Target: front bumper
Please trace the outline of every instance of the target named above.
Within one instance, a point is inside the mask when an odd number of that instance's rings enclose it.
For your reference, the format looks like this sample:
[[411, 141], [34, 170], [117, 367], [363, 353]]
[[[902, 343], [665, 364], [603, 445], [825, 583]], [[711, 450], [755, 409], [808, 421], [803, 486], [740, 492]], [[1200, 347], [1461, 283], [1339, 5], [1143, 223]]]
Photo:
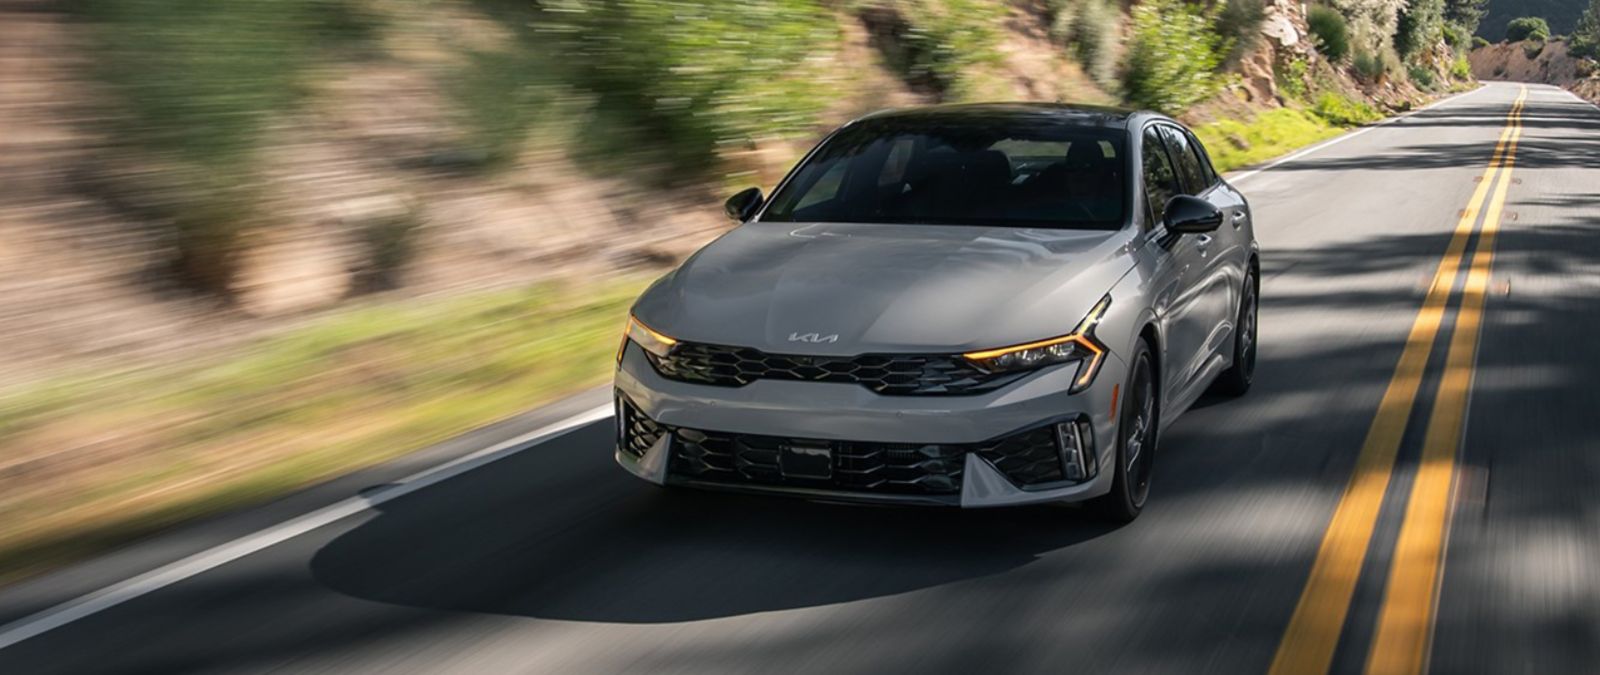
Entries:
[[[826, 500], [939, 505], [972, 508], [1090, 499], [1110, 491], [1116, 422], [1112, 402], [1125, 376], [1125, 365], [1114, 355], [1109, 356], [1093, 386], [1077, 394], [1067, 394], [1076, 368], [1048, 368], [999, 390], [972, 396], [884, 396], [854, 384], [761, 380], [736, 388], [686, 383], [664, 378], [654, 370], [639, 347], [629, 343], [616, 374], [619, 442], [628, 438], [626, 406], [662, 430], [637, 447], [618, 446], [615, 459], [633, 474], [655, 483], [737, 491], [784, 494]], [[1080, 419], [1092, 432], [1097, 466], [1104, 467], [1088, 480], [1021, 484], [995, 465], [1009, 461], [990, 447], [996, 443]], [[746, 462], [745, 456], [764, 456], [778, 440], [830, 444], [837, 453], [838, 480], [773, 480], [771, 466]], [[706, 454], [707, 436], [722, 443], [737, 442], [753, 455], [739, 456], [741, 480], [711, 480], [693, 464]], [[901, 477], [904, 481], [863, 481], [849, 471], [869, 456], [882, 457], [884, 453], [897, 458], [887, 466], [867, 466], [862, 472]], [[908, 466], [935, 467], [924, 476]], [[909, 460], [906, 453], [922, 453]], [[1015, 465], [1005, 466], [1015, 476]]]

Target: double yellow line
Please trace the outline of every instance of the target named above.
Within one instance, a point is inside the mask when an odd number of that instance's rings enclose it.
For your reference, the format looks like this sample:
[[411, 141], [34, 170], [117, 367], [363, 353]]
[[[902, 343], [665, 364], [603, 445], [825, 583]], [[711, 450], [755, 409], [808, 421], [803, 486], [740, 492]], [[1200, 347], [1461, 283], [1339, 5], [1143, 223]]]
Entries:
[[1302, 675], [1328, 672], [1395, 465], [1396, 456], [1479, 214], [1486, 216], [1470, 266], [1447, 355], [1445, 368], [1426, 432], [1418, 472], [1409, 497], [1366, 667], [1368, 675], [1417, 674], [1426, 668], [1449, 516], [1456, 457], [1464, 422], [1494, 244], [1511, 177], [1527, 89], [1522, 86], [1489, 163], [1450, 240], [1365, 439], [1354, 470], [1323, 537], [1312, 571], [1268, 672], [1272, 675]]

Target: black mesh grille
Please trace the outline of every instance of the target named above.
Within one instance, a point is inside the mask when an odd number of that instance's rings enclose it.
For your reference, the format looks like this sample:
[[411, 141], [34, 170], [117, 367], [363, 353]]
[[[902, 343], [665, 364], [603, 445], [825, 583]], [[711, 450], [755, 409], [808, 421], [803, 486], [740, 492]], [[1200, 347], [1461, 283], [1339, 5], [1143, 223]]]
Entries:
[[979, 447], [976, 451], [1017, 484], [1027, 486], [1060, 481], [1065, 477], [1052, 427], [1043, 427], [1029, 432], [1013, 435]]
[[[913, 444], [842, 441], [825, 442], [675, 428], [670, 470], [675, 477], [719, 483], [797, 487], [902, 494], [951, 495], [960, 493], [966, 453], [977, 451], [1019, 485], [1028, 486], [1062, 480], [1063, 472], [1049, 427], [985, 443], [971, 444]], [[833, 466], [830, 478], [802, 478], [785, 475], [778, 462], [785, 443], [825, 443], [832, 451]]]
[[656, 443], [665, 432], [665, 428], [637, 411], [628, 400], [618, 397], [618, 419], [620, 435], [619, 449], [635, 458], [642, 457], [649, 448]]
[[742, 386], [761, 379], [859, 384], [885, 395], [953, 395], [981, 393], [997, 389], [1021, 377], [1022, 373], [993, 374], [982, 371], [958, 355], [865, 355], [850, 357], [811, 356], [770, 354], [751, 348], [682, 343], [665, 357], [649, 356], [651, 363], [662, 376], [675, 380], [730, 387]]

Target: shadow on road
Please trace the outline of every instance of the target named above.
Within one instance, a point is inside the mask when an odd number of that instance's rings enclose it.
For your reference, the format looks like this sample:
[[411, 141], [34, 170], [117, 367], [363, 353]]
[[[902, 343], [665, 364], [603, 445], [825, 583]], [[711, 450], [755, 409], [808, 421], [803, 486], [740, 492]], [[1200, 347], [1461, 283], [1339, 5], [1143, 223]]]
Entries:
[[[1112, 529], [1071, 507], [1046, 507], [991, 511], [867, 507], [654, 488], [629, 477], [610, 463], [608, 425], [598, 424], [548, 447], [531, 450], [451, 482], [446, 493], [391, 502], [379, 517], [330, 543], [311, 562], [317, 581], [346, 594], [391, 604], [580, 621], [647, 623], [690, 621], [839, 603], [897, 594], [998, 574], [1027, 565], [1044, 554], [1094, 538]], [[567, 477], [546, 491], [507, 476]]]

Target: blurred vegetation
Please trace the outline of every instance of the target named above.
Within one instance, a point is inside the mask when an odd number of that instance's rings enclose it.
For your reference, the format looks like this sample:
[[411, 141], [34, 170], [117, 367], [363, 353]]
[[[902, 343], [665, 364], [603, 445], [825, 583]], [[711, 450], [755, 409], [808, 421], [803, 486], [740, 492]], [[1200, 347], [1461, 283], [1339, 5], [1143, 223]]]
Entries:
[[1503, 40], [1510, 22], [1521, 17], [1538, 17], [1546, 20], [1549, 34], [1570, 33], [1581, 17], [1590, 0], [1487, 0], [1478, 33], [1492, 41]]
[[1215, 26], [1216, 31], [1229, 46], [1223, 61], [1225, 66], [1230, 67], [1236, 66], [1246, 54], [1255, 49], [1262, 38], [1260, 29], [1266, 15], [1264, 0], [1224, 0], [1217, 15]]
[[1168, 112], [1178, 112], [1212, 95], [1219, 88], [1218, 70], [1232, 43], [1213, 29], [1220, 8], [1207, 9], [1177, 0], [1145, 0], [1133, 8], [1133, 25], [1123, 80], [1125, 97], [1135, 105]]
[[1380, 56], [1364, 48], [1356, 51], [1351, 60], [1352, 71], [1359, 80], [1368, 84], [1376, 84], [1382, 81], [1387, 69]]
[[1507, 27], [1505, 37], [1507, 41], [1518, 42], [1529, 40], [1545, 41], [1549, 39], [1551, 35], [1550, 28], [1546, 20], [1540, 17], [1522, 17], [1511, 21]]
[[1350, 51], [1350, 38], [1346, 19], [1342, 13], [1331, 7], [1320, 5], [1313, 5], [1308, 9], [1307, 20], [1310, 32], [1314, 38], [1315, 46], [1320, 53], [1331, 61], [1336, 63], [1342, 61]]
[[1296, 57], [1282, 60], [1275, 63], [1274, 74], [1276, 85], [1281, 93], [1287, 98], [1296, 101], [1305, 101], [1308, 92], [1307, 80], [1309, 68], [1307, 61], [1303, 58]]
[[371, 25], [361, 13], [344, 0], [282, 0], [270, 3], [216, 2], [208, 0], [80, 0], [73, 6], [90, 27], [91, 74], [110, 94], [109, 109], [100, 117], [111, 144], [134, 152], [160, 174], [143, 183], [145, 217], [160, 225], [174, 253], [172, 272], [190, 287], [227, 296], [247, 231], [269, 217], [258, 208], [258, 178], [253, 160], [271, 115], [291, 108], [303, 98], [303, 74], [328, 50], [366, 39]]
[[1600, 59], [1600, 0], [1591, 0], [1590, 4], [1576, 25], [1570, 38], [1569, 53], [1580, 58]]
[[1225, 172], [1252, 165], [1282, 155], [1291, 150], [1344, 133], [1344, 128], [1333, 125], [1310, 112], [1293, 108], [1280, 108], [1260, 113], [1250, 120], [1224, 120], [1196, 127], [1194, 131], [1206, 148], [1218, 170]]
[[1445, 0], [1408, 0], [1405, 7], [1399, 12], [1396, 32], [1394, 38], [1394, 46], [1402, 58], [1410, 59], [1431, 48], [1444, 40], [1445, 25]]
[[196, 515], [259, 502], [313, 482], [393, 458], [601, 382], [608, 376], [627, 308], [643, 283], [634, 280], [568, 289], [550, 286], [486, 293], [445, 300], [371, 304], [224, 354], [161, 370], [102, 373], [59, 380], [0, 395], [0, 458], [28, 458], [35, 439], [48, 438], [64, 424], [106, 439], [97, 447], [95, 465], [72, 470], [51, 466], [52, 457], [39, 457], [28, 481], [0, 494], [0, 582], [99, 550]]
[[1325, 92], [1320, 95], [1312, 108], [1313, 114], [1332, 124], [1343, 126], [1352, 126], [1370, 123], [1382, 119], [1384, 115], [1368, 104], [1335, 92]]
[[998, 63], [999, 26], [1007, 14], [1007, 3], [991, 0], [857, 0], [852, 4], [855, 10], [874, 31], [878, 48], [888, 66], [916, 89], [948, 98], [960, 99], [972, 92], [971, 69]]
[[1051, 31], [1058, 41], [1068, 46], [1088, 75], [1100, 86], [1114, 92], [1119, 85], [1117, 71], [1119, 65], [1121, 38], [1120, 32], [1121, 10], [1114, 0], [1056, 0]]

